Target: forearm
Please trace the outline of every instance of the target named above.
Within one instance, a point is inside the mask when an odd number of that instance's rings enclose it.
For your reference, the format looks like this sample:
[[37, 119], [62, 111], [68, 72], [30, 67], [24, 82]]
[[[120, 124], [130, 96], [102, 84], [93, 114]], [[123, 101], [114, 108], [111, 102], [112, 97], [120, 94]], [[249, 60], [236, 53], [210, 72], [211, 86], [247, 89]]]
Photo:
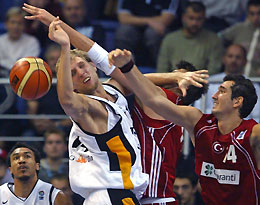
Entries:
[[154, 83], [155, 85], [159, 86], [170, 85], [168, 84], [174, 85], [178, 83], [178, 80], [180, 80], [180, 75], [182, 74], [178, 72], [174, 72], [172, 73], [152, 73], [144, 74], [145, 78], [146, 77]]
[[58, 97], [61, 104], [67, 104], [71, 102], [73, 95], [73, 84], [71, 75], [70, 64], [70, 46], [68, 45], [66, 46], [62, 46], [61, 51], [60, 62], [57, 73], [57, 87]]

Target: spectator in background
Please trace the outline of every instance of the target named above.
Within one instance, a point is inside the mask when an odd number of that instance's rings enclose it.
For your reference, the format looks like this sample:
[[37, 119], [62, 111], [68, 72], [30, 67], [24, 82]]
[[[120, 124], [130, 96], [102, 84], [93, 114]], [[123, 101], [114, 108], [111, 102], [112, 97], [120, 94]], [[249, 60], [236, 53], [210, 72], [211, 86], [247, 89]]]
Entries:
[[1, 185], [8, 182], [13, 182], [13, 179], [9, 170], [6, 159], [7, 159], [7, 152], [5, 150], [1, 149], [0, 150], [0, 185]]
[[57, 174], [63, 174], [68, 175], [68, 159], [64, 157], [65, 153], [67, 150], [65, 133], [59, 130], [55, 129], [51, 129], [47, 131], [46, 131], [44, 135], [44, 145], [43, 150], [46, 155], [46, 157], [47, 158], [41, 159], [41, 164], [39, 172], [39, 178], [47, 182], [50, 182], [51, 178]]
[[179, 198], [179, 205], [202, 205], [204, 204], [201, 197], [200, 193], [198, 191], [198, 179], [197, 175], [193, 172], [189, 170], [189, 172], [187, 171], [182, 170], [177, 172], [175, 182], [173, 188], [174, 191]]
[[[117, 48], [130, 50], [135, 56], [137, 65], [143, 64], [144, 65], [150, 63], [150, 67], [151, 66], [155, 67], [157, 59], [159, 49], [161, 41], [171, 23], [172, 23], [175, 17], [179, 1], [178, 0], [158, 1], [136, 0], [119, 0], [118, 7], [118, 17], [120, 24], [119, 28], [117, 29], [115, 39]], [[139, 55], [137, 51], [141, 49], [143, 53]], [[141, 62], [145, 57], [143, 56], [147, 56], [146, 62]], [[139, 60], [138, 56], [142, 56]], [[145, 47], [145, 52], [143, 48], [143, 47]], [[145, 54], [148, 53], [148, 56]]]
[[244, 19], [246, 14], [246, 9], [248, 0], [242, 0], [230, 1], [222, 0], [215, 1], [213, 0], [189, 0], [192, 1], [199, 1], [203, 3], [205, 5], [206, 9], [206, 17], [205, 26], [206, 28], [215, 32], [218, 32]]
[[1, 69], [5, 69], [10, 71], [14, 63], [19, 59], [23, 57], [30, 56], [39, 56], [40, 52], [40, 45], [38, 40], [34, 37], [24, 33], [25, 25], [25, 18], [24, 20], [25, 12], [21, 8], [17, 7], [13, 7], [8, 10], [6, 15], [5, 24], [7, 31], [7, 33], [0, 35], [0, 63]]
[[[19, 59], [23, 57], [32, 56], [39, 56], [40, 52], [40, 44], [36, 38], [25, 33], [24, 34], [25, 22], [25, 18], [24, 20], [25, 12], [21, 8], [17, 7], [11, 7], [8, 11], [6, 15], [5, 24], [7, 32], [0, 36], [0, 77], [8, 77], [11, 69], [15, 62]], [[10, 85], [6, 85], [0, 88], [0, 113], [11, 114], [17, 114], [25, 112], [24, 108], [20, 110], [17, 108], [24, 104], [24, 100], [19, 99], [12, 91]], [[0, 136], [18, 136], [23, 130], [25, 121], [11, 120], [0, 120]], [[14, 124], [16, 125], [16, 129], [12, 129]]]
[[[210, 114], [213, 106], [213, 101], [212, 97], [217, 91], [219, 86], [223, 80], [224, 77], [229, 74], [235, 74], [244, 75], [244, 69], [247, 61], [246, 58], [246, 54], [247, 56], [246, 49], [242, 46], [237, 44], [233, 44], [228, 47], [227, 48], [224, 56], [223, 57], [222, 61], [224, 68], [224, 72], [210, 76], [209, 80], [212, 81], [218, 81], [220, 82], [210, 83], [209, 86], [208, 93], [207, 93], [205, 113], [206, 113]], [[248, 118], [253, 118], [257, 121], [259, 122], [260, 118], [260, 101], [258, 101], [255, 106], [253, 110], [248, 116]], [[260, 94], [260, 87], [258, 83], [254, 83], [254, 86], [258, 95]], [[195, 107], [200, 108], [202, 107], [202, 102], [203, 101], [199, 100], [195, 102]]]
[[[26, 21], [26, 30], [25, 28], [26, 33], [27, 33], [36, 37], [39, 41], [43, 52], [50, 43], [53, 43], [49, 40], [48, 35], [48, 29], [42, 24], [38, 21]], [[29, 4], [37, 7], [44, 8], [50, 12], [54, 14], [53, 15], [62, 17], [62, 5], [59, 1], [55, 0], [26, 0], [25, 2]]]
[[69, 179], [67, 175], [61, 174], [57, 174], [51, 178], [50, 183], [56, 188], [61, 190], [67, 197], [72, 204], [76, 205], [80, 204], [83, 204], [84, 200], [81, 196], [72, 192], [69, 182]]
[[95, 41], [96, 42], [101, 45], [104, 45], [105, 35], [103, 28], [99, 25], [92, 25], [86, 17], [87, 17], [87, 10], [86, 5], [84, 0], [64, 0], [63, 12], [64, 20], [66, 23], [79, 32]]
[[[58, 101], [57, 96], [56, 84], [53, 84], [50, 89], [46, 95], [37, 100], [33, 100], [27, 101], [27, 114], [44, 114], [61, 115], [65, 115], [65, 114]], [[22, 134], [28, 136], [41, 136], [44, 132], [50, 128], [55, 128], [63, 129], [67, 133], [69, 133], [70, 128], [72, 124], [69, 119], [31, 119], [30, 122], [30, 127]], [[44, 56], [45, 56], [45, 60], [50, 67], [52, 71], [54, 79], [56, 77], [56, 73], [55, 69], [57, 61], [60, 55], [60, 45], [52, 43], [46, 49]]]
[[56, 78], [56, 64], [59, 58], [61, 50], [60, 46], [57, 44], [55, 44], [53, 43], [49, 45], [46, 50], [44, 56], [45, 61], [47, 62], [51, 69], [53, 78]]
[[[251, 45], [250, 45], [253, 40], [253, 36], [256, 36], [255, 43], [256, 43], [254, 50], [252, 50], [253, 54], [252, 58], [252, 62], [250, 59], [251, 67], [249, 74], [250, 77], [259, 77], [260, 75], [260, 57], [259, 59], [260, 49], [259, 32], [260, 26], [260, 1], [258, 0], [249, 0], [247, 8], [247, 18], [244, 22], [238, 23], [229, 28], [228, 28], [220, 33], [220, 37], [221, 37], [225, 45], [236, 44], [240, 44], [246, 48], [247, 52], [249, 52]], [[258, 29], [258, 34], [256, 35], [255, 34]]]
[[173, 69], [175, 64], [181, 60], [184, 60], [192, 63], [196, 67], [200, 69], [208, 69], [210, 74], [214, 74], [220, 72], [221, 61], [221, 57], [223, 52], [222, 44], [220, 40], [216, 34], [203, 28], [203, 26], [205, 19], [205, 6], [200, 2], [189, 2], [185, 8], [182, 18], [183, 28], [176, 31], [168, 34], [163, 40], [158, 58], [157, 68], [157, 72], [171, 72]]

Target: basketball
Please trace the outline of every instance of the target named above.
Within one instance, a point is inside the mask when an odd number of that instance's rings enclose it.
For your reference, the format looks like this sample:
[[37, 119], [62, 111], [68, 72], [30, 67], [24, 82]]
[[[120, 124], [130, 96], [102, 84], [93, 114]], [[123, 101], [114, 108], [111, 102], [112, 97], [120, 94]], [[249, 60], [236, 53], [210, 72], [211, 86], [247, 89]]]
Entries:
[[52, 80], [52, 74], [51, 70], [49, 66], [43, 59], [36, 57], [26, 57], [18, 60], [13, 66], [10, 73], [9, 77], [9, 81], [12, 88], [15, 93], [20, 97], [27, 100], [34, 100], [39, 98], [45, 95], [49, 90], [51, 86]]

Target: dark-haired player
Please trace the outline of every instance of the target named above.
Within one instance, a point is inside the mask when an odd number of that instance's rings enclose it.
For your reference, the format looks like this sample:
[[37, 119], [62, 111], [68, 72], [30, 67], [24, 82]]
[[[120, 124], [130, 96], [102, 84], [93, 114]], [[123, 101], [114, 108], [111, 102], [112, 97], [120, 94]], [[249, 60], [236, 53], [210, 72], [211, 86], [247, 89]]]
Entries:
[[199, 176], [202, 189], [202, 196], [205, 204], [216, 205], [229, 205], [231, 204], [242, 205], [246, 204], [259, 205], [260, 187], [260, 125], [253, 120], [244, 120], [253, 109], [257, 100], [256, 91], [251, 81], [240, 75], [229, 75], [224, 78], [224, 82], [220, 85], [218, 91], [213, 95], [214, 105], [212, 110], [212, 114], [204, 114], [196, 108], [189, 106], [178, 106], [166, 99], [160, 88], [159, 89], [142, 75], [132, 61], [132, 56], [130, 51], [117, 49], [109, 53], [110, 62], [119, 67], [126, 77], [136, 95], [141, 99], [144, 104], [148, 106], [166, 119], [184, 127], [192, 137], [193, 144], [195, 144], [196, 172]]
[[40, 156], [37, 150], [27, 145], [22, 143], [17, 143], [11, 150], [8, 155], [8, 163], [10, 171], [14, 179], [14, 183], [6, 183], [0, 186], [0, 204], [11, 205], [21, 204], [28, 205], [67, 205], [71, 204], [66, 197], [63, 192], [55, 188], [50, 184], [42, 181], [38, 178], [38, 174], [40, 163]]
[[[182, 134], [182, 128], [172, 122], [166, 120], [162, 117], [146, 106], [136, 97], [134, 104], [134, 109], [132, 113], [133, 123], [134, 121], [134, 127], [136, 131], [141, 145], [142, 159], [142, 165], [145, 172], [149, 174], [149, 183], [141, 203], [159, 203], [176, 204], [175, 199], [176, 195], [173, 191], [173, 187], [176, 171], [177, 161], [181, 153], [183, 140]], [[188, 86], [186, 97], [183, 97], [178, 87], [172, 85], [166, 89], [162, 88], [162, 89], [167, 97], [172, 103], [180, 105], [188, 105], [200, 98], [202, 94], [206, 92], [206, 86], [202, 87]], [[176, 65], [179, 72], [196, 71], [196, 68], [191, 64], [182, 60], [180, 63]]]

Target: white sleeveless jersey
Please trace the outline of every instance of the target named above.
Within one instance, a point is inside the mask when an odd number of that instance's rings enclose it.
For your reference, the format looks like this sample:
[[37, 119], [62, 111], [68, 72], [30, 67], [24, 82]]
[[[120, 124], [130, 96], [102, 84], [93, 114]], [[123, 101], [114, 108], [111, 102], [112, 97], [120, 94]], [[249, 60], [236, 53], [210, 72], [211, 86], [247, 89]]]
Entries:
[[54, 202], [57, 195], [60, 190], [59, 190], [55, 188], [50, 184], [42, 181], [38, 179], [38, 180], [32, 191], [28, 197], [24, 199], [19, 197], [15, 195], [13, 191], [14, 187], [14, 183], [6, 183], [0, 186], [0, 201], [1, 205], [54, 205]]
[[73, 121], [73, 125], [70, 133], [69, 142], [69, 148], [70, 164], [69, 169], [70, 183], [73, 191], [79, 194], [85, 198], [88, 198], [89, 193], [96, 190], [111, 188], [112, 189], [129, 189], [133, 191], [138, 199], [141, 197], [147, 186], [148, 182], [148, 175], [142, 172], [140, 146], [138, 139], [134, 130], [132, 120], [128, 109], [128, 105], [126, 99], [120, 92], [108, 85], [103, 85], [107, 92], [117, 97], [117, 99], [115, 103], [99, 97], [93, 96], [87, 96], [104, 103], [108, 112], [108, 123], [107, 132], [103, 134], [98, 134], [90, 133], [81, 129], [79, 125]]

